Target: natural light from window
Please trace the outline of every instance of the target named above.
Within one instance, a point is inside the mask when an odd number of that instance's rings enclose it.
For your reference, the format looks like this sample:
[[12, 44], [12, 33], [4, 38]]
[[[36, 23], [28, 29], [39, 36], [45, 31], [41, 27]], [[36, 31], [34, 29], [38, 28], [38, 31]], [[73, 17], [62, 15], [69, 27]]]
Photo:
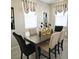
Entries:
[[55, 14], [55, 25], [60, 26], [67, 26], [67, 19], [68, 21], [67, 14], [68, 16], [67, 12], [67, 10], [64, 14], [64, 12], [59, 13], [59, 11], [56, 16]]
[[30, 12], [26, 14], [24, 11], [25, 21], [25, 28], [33, 28], [37, 27], [37, 16], [35, 12], [31, 12], [30, 10]]

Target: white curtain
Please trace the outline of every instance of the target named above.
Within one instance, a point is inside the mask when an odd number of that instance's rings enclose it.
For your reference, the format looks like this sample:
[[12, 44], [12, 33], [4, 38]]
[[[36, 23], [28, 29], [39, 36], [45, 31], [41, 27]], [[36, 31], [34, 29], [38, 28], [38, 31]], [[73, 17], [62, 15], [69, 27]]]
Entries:
[[68, 17], [66, 16], [68, 16], [68, 12], [66, 10], [65, 14], [63, 10], [61, 13], [57, 12], [57, 14], [55, 16], [55, 25], [60, 26], [67, 26]]
[[35, 12], [31, 12], [31, 10], [28, 14], [24, 13], [25, 19], [25, 28], [36, 28], [37, 26], [37, 16]]

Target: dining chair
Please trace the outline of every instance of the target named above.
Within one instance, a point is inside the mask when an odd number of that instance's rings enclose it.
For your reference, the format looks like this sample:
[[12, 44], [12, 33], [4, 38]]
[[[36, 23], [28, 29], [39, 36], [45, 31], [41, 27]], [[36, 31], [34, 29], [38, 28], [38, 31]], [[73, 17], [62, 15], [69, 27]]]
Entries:
[[65, 34], [65, 29], [63, 29], [60, 34], [60, 37], [58, 43], [58, 51], [61, 51], [59, 50], [61, 47], [62, 52], [63, 50], [63, 45]]
[[[50, 39], [48, 43], [48, 41], [44, 42], [43, 42], [37, 45], [40, 47], [40, 53], [39, 58], [42, 54], [44, 57], [48, 57], [46, 58], [51, 59], [51, 54], [52, 52], [55, 56], [56, 59], [57, 55], [56, 53], [57, 49], [57, 46], [60, 34], [60, 32], [56, 32], [52, 34]], [[41, 52], [41, 49], [45, 51], [49, 54], [49, 57], [45, 55]]]
[[21, 53], [21, 59], [22, 59], [23, 54], [27, 56], [27, 59], [29, 59], [29, 55], [31, 55], [34, 51], [35, 53], [35, 46], [31, 44], [31, 43], [26, 45], [25, 40], [21, 37], [23, 36], [16, 34], [14, 31], [13, 34], [17, 41], [20, 47]]
[[54, 31], [57, 32], [61, 32], [63, 28], [63, 26], [55, 26], [55, 27]]

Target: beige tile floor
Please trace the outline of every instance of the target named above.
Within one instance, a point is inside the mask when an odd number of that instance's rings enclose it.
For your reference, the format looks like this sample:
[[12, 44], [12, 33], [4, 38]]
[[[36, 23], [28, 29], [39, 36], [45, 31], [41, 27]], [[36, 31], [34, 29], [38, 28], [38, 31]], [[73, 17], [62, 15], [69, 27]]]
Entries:
[[[56, 56], [58, 57], [56, 59], [68, 59], [68, 40], [66, 38], [64, 41], [64, 51], [60, 53], [62, 54]], [[18, 45], [17, 47], [16, 47], [12, 49], [11, 50], [11, 59], [20, 59], [20, 50]], [[33, 55], [30, 55], [30, 59], [35, 59], [35, 53], [31, 54]], [[41, 59], [48, 59], [46, 58], [42, 56], [41, 55]], [[52, 55], [51, 59], [55, 59], [53, 54]], [[25, 56], [23, 56], [23, 59], [27, 59], [27, 57]]]

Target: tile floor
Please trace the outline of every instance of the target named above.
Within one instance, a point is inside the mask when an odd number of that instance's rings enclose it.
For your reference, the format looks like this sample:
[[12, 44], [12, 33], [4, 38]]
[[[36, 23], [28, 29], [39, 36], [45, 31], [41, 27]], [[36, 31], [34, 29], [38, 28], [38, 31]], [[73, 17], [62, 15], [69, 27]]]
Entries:
[[[58, 57], [56, 59], [68, 59], [68, 40], [66, 38], [64, 41], [64, 51], [60, 53], [62, 54], [56, 56]], [[17, 47], [16, 47], [12, 49], [11, 50], [11, 59], [20, 59], [20, 50], [18, 45]], [[30, 57], [30, 59], [35, 59], [35, 53], [33, 53]], [[46, 58], [42, 56], [41, 55], [41, 59], [48, 59]], [[51, 59], [55, 59], [53, 54], [52, 55]], [[25, 56], [23, 56], [23, 59], [27, 59], [27, 57]]]

